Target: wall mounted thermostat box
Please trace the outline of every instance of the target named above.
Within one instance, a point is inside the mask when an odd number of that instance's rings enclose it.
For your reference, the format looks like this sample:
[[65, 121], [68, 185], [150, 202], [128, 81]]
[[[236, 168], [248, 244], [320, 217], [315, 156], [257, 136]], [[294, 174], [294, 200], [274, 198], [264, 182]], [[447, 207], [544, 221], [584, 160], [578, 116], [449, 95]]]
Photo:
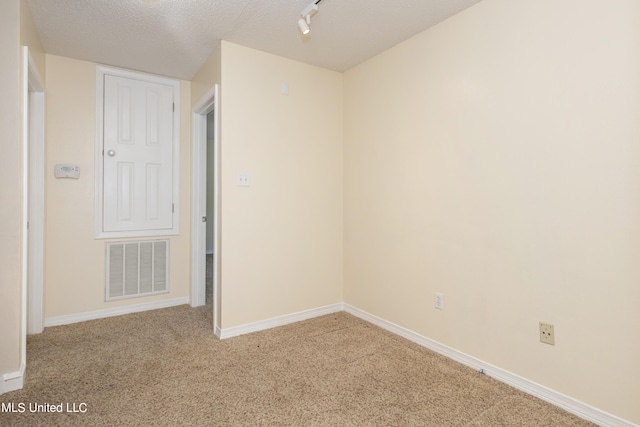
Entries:
[[80, 175], [80, 170], [78, 165], [60, 164], [55, 165], [54, 174], [56, 178], [69, 178], [78, 179]]

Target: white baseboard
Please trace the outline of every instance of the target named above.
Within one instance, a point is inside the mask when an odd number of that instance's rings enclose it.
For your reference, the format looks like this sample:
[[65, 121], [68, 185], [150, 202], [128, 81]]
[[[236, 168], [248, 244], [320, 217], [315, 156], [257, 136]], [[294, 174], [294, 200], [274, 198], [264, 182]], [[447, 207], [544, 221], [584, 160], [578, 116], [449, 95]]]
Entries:
[[513, 387], [561, 408], [581, 418], [602, 426], [617, 427], [638, 427], [637, 425], [591, 406], [570, 397], [483, 361], [416, 333], [410, 330], [387, 321], [345, 303], [344, 311], [422, 346], [479, 371], [483, 369], [485, 374]]
[[22, 363], [19, 371], [16, 372], [3, 374], [0, 380], [0, 395], [9, 392], [21, 389], [23, 388], [24, 380], [25, 365], [26, 364]]
[[225, 339], [245, 334], [268, 329], [324, 315], [339, 312], [344, 310], [344, 303], [335, 304], [304, 311], [281, 316], [265, 320], [239, 326], [218, 330], [215, 334], [221, 339]]
[[45, 327], [56, 326], [110, 317], [139, 312], [163, 308], [173, 307], [178, 305], [189, 304], [189, 297], [181, 297], [172, 299], [138, 304], [99, 310], [68, 315], [50, 317], [45, 319]]

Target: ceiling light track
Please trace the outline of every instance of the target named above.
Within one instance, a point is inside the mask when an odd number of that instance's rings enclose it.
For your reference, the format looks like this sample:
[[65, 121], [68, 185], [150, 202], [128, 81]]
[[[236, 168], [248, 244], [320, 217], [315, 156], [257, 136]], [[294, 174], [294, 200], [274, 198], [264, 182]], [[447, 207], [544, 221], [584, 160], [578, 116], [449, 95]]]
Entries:
[[301, 13], [300, 12], [301, 17], [298, 21], [298, 27], [302, 35], [308, 35], [310, 32], [311, 16], [318, 12], [318, 4], [323, 0], [316, 0], [303, 9]]

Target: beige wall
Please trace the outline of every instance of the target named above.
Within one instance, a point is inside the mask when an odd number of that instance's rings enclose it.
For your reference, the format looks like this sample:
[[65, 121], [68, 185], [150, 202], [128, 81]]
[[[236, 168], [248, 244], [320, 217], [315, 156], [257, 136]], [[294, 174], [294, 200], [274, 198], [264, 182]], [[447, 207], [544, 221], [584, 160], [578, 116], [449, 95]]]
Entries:
[[43, 82], [46, 80], [45, 53], [40, 41], [27, 0], [20, 0], [20, 34], [21, 44], [29, 47], [29, 51], [33, 59], [37, 69]]
[[53, 317], [147, 302], [189, 296], [190, 233], [190, 83], [182, 81], [181, 86], [180, 209], [180, 235], [170, 237], [170, 293], [160, 295], [109, 302], [104, 302], [105, 286], [105, 243], [112, 240], [94, 239], [94, 169], [96, 64], [47, 54], [47, 171], [53, 171], [54, 165], [60, 163], [79, 164], [81, 172], [80, 180], [55, 179], [52, 173], [47, 174], [47, 207], [45, 317]]
[[205, 62], [191, 80], [191, 100], [193, 105], [201, 101], [204, 96], [213, 88], [215, 84], [220, 84], [221, 80], [221, 44], [218, 44]]
[[[222, 327], [227, 328], [340, 302], [342, 298], [342, 79], [340, 74], [222, 41], [222, 169], [221, 173], [222, 211], [221, 253]], [[251, 187], [236, 187], [235, 182], [237, 172], [249, 173]], [[289, 82], [289, 96], [281, 94], [281, 82]]]
[[[640, 3], [635, 0], [541, 1], [487, 0], [345, 73], [345, 302], [473, 356], [623, 418], [639, 423], [640, 340], [636, 329], [640, 323], [640, 163]], [[538, 342], [538, 320], [555, 324], [556, 346]], [[445, 310], [433, 309], [434, 292], [444, 293]]]
[[22, 172], [21, 112], [20, 19], [20, 3], [16, 0], [0, 2], [0, 78], [0, 137], [2, 152], [0, 159], [0, 344], [0, 379], [3, 374], [16, 372], [20, 369], [21, 357], [21, 264]]

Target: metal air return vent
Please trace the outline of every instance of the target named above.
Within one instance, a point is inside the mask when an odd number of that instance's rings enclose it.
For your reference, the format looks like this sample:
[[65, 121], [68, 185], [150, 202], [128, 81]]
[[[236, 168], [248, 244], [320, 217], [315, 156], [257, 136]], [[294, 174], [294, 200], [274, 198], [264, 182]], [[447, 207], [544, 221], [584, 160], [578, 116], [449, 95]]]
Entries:
[[169, 240], [156, 240], [154, 241], [126, 242], [118, 242], [106, 243], [106, 301], [114, 300], [169, 292]]

